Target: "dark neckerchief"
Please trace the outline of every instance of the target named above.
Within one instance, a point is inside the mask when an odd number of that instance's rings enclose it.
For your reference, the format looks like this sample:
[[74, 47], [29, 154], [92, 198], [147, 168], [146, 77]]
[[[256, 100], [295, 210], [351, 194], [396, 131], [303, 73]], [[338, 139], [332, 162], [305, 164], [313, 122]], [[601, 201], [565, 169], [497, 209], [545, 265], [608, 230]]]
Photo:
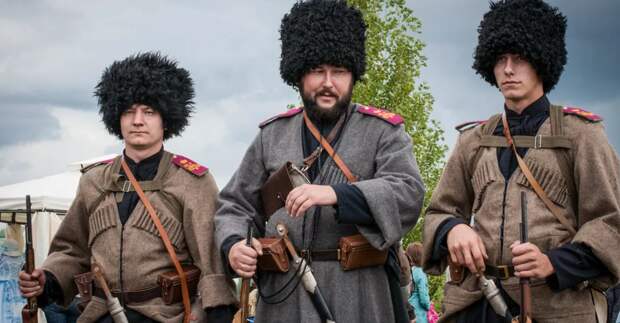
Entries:
[[[536, 135], [540, 127], [549, 116], [550, 103], [546, 96], [544, 95], [534, 102], [519, 114], [505, 107], [504, 108], [509, 125], [512, 136], [532, 136]], [[511, 148], [498, 148], [497, 155], [499, 167], [506, 181], [507, 181], [518, 166], [517, 161]], [[500, 122], [494, 131], [494, 135], [499, 136], [503, 136], [503, 124]], [[527, 152], [528, 148], [517, 148], [519, 155], [523, 157]]]
[[[149, 157], [137, 163], [123, 153], [123, 157], [132, 172], [138, 181], [146, 181], [153, 180], [157, 173], [159, 164], [163, 155], [163, 146], [160, 151]], [[124, 225], [133, 211], [139, 200], [139, 197], [136, 192], [133, 191], [124, 193], [122, 201], [117, 204], [120, 219], [122, 224]], [[121, 167], [120, 174], [124, 176], [124, 172]]]

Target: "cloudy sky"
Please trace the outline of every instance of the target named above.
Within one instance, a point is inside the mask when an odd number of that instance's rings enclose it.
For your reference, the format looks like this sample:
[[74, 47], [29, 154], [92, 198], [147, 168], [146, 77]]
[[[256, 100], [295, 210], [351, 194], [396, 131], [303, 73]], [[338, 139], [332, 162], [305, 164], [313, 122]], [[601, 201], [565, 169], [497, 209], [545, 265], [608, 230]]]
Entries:
[[[54, 0], [18, 1], [0, 0], [0, 186], [65, 171], [69, 163], [121, 151], [122, 143], [106, 133], [99, 117], [93, 90], [104, 68], [112, 62], [137, 52], [157, 50], [174, 58], [192, 73], [196, 88], [196, 112], [182, 138], [175, 138], [165, 143], [166, 149], [183, 154], [209, 167], [222, 187], [226, 183], [258, 129], [259, 122], [284, 110], [288, 104], [299, 101], [297, 93], [282, 83], [278, 72], [280, 49], [278, 29], [282, 16], [292, 7], [293, 1], [276, 0], [196, 1], [100, 1]], [[489, 6], [486, 0], [460, 0], [442, 1], [420, 0], [407, 2], [424, 25], [420, 36], [427, 44], [425, 52], [429, 63], [421, 78], [429, 84], [436, 101], [434, 115], [446, 131], [446, 144], [452, 145], [456, 137], [453, 126], [464, 121], [481, 119], [503, 108], [500, 93], [477, 77], [471, 68], [477, 25]], [[620, 118], [615, 112], [620, 105], [620, 64], [616, 61], [620, 54], [618, 42], [620, 2], [616, 0], [567, 1], [551, 0], [568, 16], [568, 63], [560, 83], [550, 95], [552, 102], [584, 107], [604, 116], [609, 137], [617, 150], [620, 146]]]

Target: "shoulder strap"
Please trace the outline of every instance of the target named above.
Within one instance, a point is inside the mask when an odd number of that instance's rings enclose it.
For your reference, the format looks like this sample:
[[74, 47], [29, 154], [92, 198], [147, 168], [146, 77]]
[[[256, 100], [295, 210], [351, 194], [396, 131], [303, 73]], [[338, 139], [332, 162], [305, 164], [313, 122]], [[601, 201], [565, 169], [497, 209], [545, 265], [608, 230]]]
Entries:
[[168, 235], [156, 214], [155, 210], [142, 189], [126, 163], [123, 156], [121, 156], [121, 165], [124, 171], [142, 202], [159, 233], [167, 251], [171, 259], [180, 278], [181, 284], [182, 296], [184, 308], [184, 322], [188, 323], [191, 315], [191, 308], [187, 278], [182, 268]]
[[[563, 126], [563, 112], [561, 107], [551, 106], [550, 110], [551, 128], [551, 135], [521, 136], [516, 136], [512, 137], [514, 145], [521, 148], [548, 149], [561, 148], [572, 149], [572, 142], [569, 137], [564, 135]], [[495, 126], [485, 128], [483, 130], [483, 134], [479, 145], [487, 147], [509, 147], [509, 145], [505, 139], [499, 136], [494, 136], [493, 134]], [[491, 120], [497, 118], [497, 122], [502, 118], [501, 115], [496, 115], [489, 120], [489, 124], [492, 124]]]
[[551, 136], [564, 136], [563, 126], [564, 112], [562, 107], [554, 105], [551, 105], [550, 108], [551, 130]]
[[505, 114], [501, 116], [504, 128], [504, 135], [508, 143], [512, 148], [517, 159], [518, 165], [535, 192], [551, 212], [573, 236], [576, 234], [576, 230], [570, 224], [567, 218], [563, 215], [559, 209], [549, 198], [531, 172], [526, 164], [518, 153], [511, 134]]
[[490, 117], [482, 126], [482, 135], [481, 140], [477, 147], [472, 161], [469, 168], [470, 176], [472, 176], [482, 155], [482, 150], [484, 138], [491, 136], [492, 137], [493, 132], [502, 116], [498, 114]]
[[356, 182], [357, 179], [335, 151], [334, 150], [328, 141], [324, 139], [316, 128], [312, 123], [307, 115], [307, 114], [304, 110], [303, 114], [304, 120], [306, 125], [312, 134], [315, 138], [328, 153], [347, 178], [350, 183]]

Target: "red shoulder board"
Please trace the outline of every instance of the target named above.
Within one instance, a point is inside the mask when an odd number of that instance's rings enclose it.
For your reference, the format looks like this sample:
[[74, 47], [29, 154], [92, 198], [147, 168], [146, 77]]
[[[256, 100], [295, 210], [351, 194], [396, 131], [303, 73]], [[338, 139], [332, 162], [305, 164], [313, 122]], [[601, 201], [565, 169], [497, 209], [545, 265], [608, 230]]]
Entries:
[[399, 115], [395, 113], [382, 109], [374, 107], [359, 105], [357, 111], [363, 114], [373, 116], [381, 119], [393, 125], [399, 125], [403, 123], [404, 119]]
[[201, 176], [205, 174], [208, 170], [208, 168], [197, 163], [188, 158], [181, 155], [174, 155], [172, 159], [172, 163], [176, 165], [197, 176]]
[[272, 117], [266, 120], [259, 124], [259, 127], [262, 128], [274, 121], [283, 118], [288, 118], [298, 114], [299, 113], [303, 111], [303, 107], [296, 107], [298, 108], [293, 108], [288, 110], [285, 112]]
[[577, 107], [563, 107], [563, 110], [565, 114], [569, 114], [578, 116], [584, 119], [594, 122], [599, 122], [603, 120], [602, 117], [593, 113]]
[[461, 132], [474, 128], [479, 125], [485, 124], [487, 120], [480, 120], [478, 121], [472, 121], [463, 123], [456, 126], [455, 129], [460, 132]]

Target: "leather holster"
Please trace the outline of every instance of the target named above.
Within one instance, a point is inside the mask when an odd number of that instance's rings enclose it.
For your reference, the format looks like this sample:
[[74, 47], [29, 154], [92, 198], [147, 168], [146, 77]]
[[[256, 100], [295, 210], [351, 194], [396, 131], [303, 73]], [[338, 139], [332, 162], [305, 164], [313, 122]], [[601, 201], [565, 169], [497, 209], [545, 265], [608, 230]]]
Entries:
[[258, 267], [260, 271], [279, 272], [288, 272], [289, 268], [289, 261], [284, 242], [282, 238], [262, 238], [258, 239], [262, 246], [263, 255], [258, 257]]

